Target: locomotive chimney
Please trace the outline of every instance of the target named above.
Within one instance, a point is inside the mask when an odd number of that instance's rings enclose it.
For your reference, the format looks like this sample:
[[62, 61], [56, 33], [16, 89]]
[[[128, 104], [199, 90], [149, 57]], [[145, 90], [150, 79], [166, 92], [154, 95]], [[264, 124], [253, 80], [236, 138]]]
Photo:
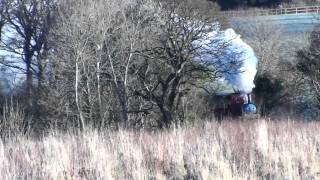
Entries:
[[251, 94], [247, 94], [248, 102], [249, 105], [251, 102]]

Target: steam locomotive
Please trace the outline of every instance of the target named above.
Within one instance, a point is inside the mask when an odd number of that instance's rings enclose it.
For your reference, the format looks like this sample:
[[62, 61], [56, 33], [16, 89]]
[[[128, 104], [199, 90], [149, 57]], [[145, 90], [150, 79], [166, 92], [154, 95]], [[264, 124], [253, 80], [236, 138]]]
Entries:
[[219, 120], [221, 120], [227, 117], [228, 118], [232, 117], [233, 118], [246, 117], [250, 117], [255, 118], [257, 115], [257, 109], [256, 105], [252, 102], [252, 95], [250, 94], [232, 93], [228, 93], [226, 94], [216, 94], [214, 98], [214, 113], [215, 117]]

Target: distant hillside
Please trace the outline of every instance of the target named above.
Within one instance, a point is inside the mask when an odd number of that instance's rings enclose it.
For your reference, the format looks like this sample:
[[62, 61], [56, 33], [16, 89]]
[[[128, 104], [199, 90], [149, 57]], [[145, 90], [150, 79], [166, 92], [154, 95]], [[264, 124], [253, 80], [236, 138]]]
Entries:
[[255, 22], [260, 21], [268, 22], [268, 23], [277, 25], [282, 28], [286, 33], [295, 34], [299, 34], [309, 32], [311, 32], [315, 26], [315, 25], [320, 23], [320, 22], [318, 18], [320, 18], [314, 14], [289, 14], [287, 15], [282, 15], [262, 16], [258, 16], [254, 18], [246, 17], [233, 17], [229, 20], [232, 22], [230, 22], [232, 26], [239, 26], [240, 24], [243, 26], [248, 25]]
[[218, 3], [220, 6], [222, 10], [226, 10], [242, 8], [251, 7], [276, 7], [280, 5], [281, 4], [286, 4], [290, 3], [295, 4], [300, 4], [302, 3], [311, 5], [316, 3], [320, 1], [318, 0], [210, 0], [208, 1], [213, 1]]

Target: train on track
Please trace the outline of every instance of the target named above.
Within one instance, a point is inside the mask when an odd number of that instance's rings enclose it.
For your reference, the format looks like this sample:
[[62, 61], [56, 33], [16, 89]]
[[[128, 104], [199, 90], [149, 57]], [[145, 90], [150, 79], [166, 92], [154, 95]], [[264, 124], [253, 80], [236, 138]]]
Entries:
[[252, 94], [230, 93], [219, 93], [214, 95], [213, 99], [214, 105], [214, 110], [213, 108], [215, 118], [219, 120], [221, 120], [227, 118], [257, 118], [258, 116], [257, 111], [257, 107], [254, 103], [252, 99]]

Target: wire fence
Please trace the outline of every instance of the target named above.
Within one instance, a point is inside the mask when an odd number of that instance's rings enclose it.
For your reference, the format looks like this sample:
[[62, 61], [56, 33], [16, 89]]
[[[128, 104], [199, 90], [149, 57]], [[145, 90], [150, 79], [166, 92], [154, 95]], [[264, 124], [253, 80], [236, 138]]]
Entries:
[[283, 8], [264, 10], [251, 10], [247, 11], [243, 10], [233, 11], [225, 11], [221, 12], [222, 15], [227, 16], [233, 17], [244, 16], [262, 16], [279, 15], [298, 14], [306, 14], [310, 13], [314, 14], [317, 13], [317, 15], [320, 11], [320, 6], [306, 6], [308, 7], [303, 7], [287, 8]]

